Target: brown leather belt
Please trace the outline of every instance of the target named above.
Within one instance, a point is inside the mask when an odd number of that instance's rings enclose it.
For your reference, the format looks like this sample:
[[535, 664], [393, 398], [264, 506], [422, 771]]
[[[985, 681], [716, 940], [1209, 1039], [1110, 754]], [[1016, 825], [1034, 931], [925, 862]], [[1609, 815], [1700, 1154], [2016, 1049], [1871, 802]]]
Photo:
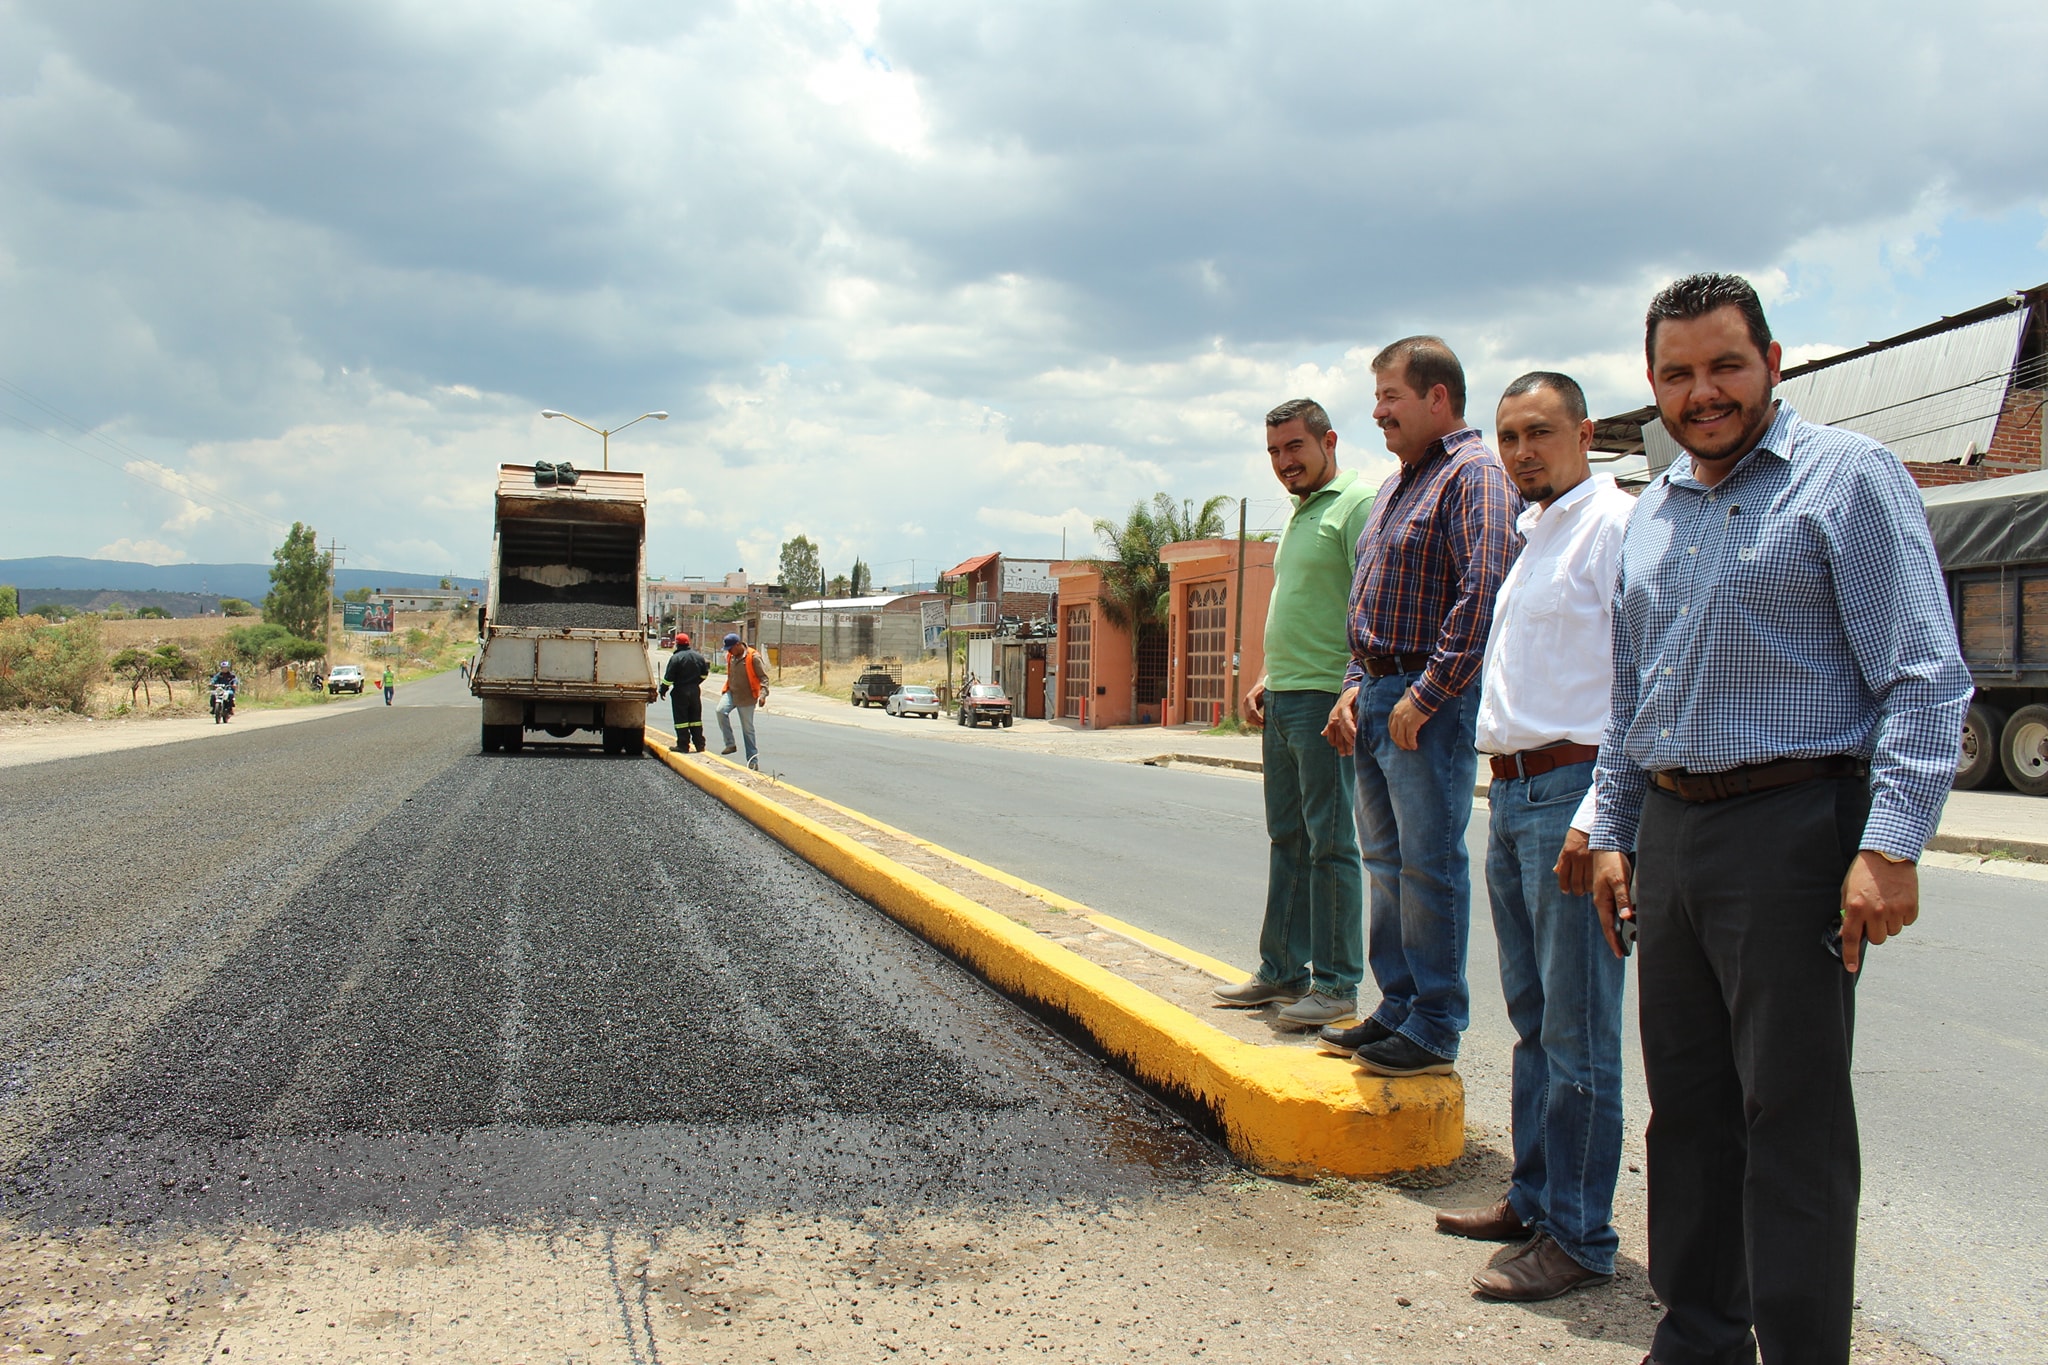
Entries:
[[1414, 652], [1380, 655], [1367, 655], [1362, 657], [1362, 667], [1369, 677], [1377, 679], [1397, 674], [1423, 671], [1427, 666], [1430, 656], [1427, 652]]
[[1816, 758], [1790, 758], [1743, 766], [1722, 772], [1696, 773], [1681, 769], [1650, 772], [1650, 780], [1660, 789], [1689, 802], [1709, 802], [1738, 797], [1816, 779], [1867, 777], [1869, 769], [1866, 761], [1844, 755]]
[[1503, 781], [1535, 777], [1561, 767], [1596, 760], [1599, 751], [1597, 746], [1572, 743], [1565, 743], [1508, 755], [1490, 755], [1492, 778]]

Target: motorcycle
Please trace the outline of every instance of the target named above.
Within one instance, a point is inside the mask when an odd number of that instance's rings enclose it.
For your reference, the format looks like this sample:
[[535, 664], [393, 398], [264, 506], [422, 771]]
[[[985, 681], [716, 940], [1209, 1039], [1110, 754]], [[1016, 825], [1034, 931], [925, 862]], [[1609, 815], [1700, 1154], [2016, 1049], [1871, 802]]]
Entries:
[[235, 698], [235, 689], [227, 684], [215, 683], [211, 690], [210, 711], [217, 723], [227, 723], [232, 714]]

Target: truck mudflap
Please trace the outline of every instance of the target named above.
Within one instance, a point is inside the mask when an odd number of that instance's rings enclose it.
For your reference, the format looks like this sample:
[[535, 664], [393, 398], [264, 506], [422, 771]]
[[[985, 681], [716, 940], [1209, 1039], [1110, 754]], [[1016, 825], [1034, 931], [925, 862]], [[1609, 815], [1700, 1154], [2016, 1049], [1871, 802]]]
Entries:
[[658, 690], [642, 636], [637, 631], [612, 634], [556, 634], [494, 629], [486, 640], [470, 683], [473, 695], [592, 702], [633, 701], [642, 705], [655, 699]]

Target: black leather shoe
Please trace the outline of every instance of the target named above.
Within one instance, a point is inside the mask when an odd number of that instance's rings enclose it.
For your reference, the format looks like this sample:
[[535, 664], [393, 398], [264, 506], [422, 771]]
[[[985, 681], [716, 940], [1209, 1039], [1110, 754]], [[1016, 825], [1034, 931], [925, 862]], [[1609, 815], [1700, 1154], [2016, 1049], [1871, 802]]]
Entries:
[[1319, 1049], [1332, 1055], [1353, 1056], [1360, 1047], [1380, 1042], [1390, 1036], [1392, 1031], [1375, 1020], [1369, 1018], [1353, 1026], [1342, 1029], [1334, 1025], [1325, 1026], [1318, 1032]]
[[1425, 1050], [1397, 1032], [1379, 1042], [1361, 1047], [1354, 1054], [1354, 1060], [1371, 1073], [1389, 1077], [1408, 1077], [1429, 1074], [1450, 1075], [1455, 1068], [1452, 1061]]

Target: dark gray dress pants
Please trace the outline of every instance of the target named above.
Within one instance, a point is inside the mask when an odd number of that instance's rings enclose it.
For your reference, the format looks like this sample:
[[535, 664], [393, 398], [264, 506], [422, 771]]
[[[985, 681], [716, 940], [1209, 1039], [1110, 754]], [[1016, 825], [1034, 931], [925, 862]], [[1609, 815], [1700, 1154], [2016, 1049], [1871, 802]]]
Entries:
[[1718, 1365], [1762, 1359], [1766, 1365], [1847, 1365], [1861, 1163], [1850, 1075], [1855, 981], [1825, 942], [1839, 915], [1841, 884], [1860, 843], [1870, 798], [1862, 779], [1823, 779], [1718, 802], [1688, 803], [1653, 787], [1645, 800], [1636, 867], [1641, 1031], [1652, 1112], [1648, 1129], [1650, 1281], [1666, 1309], [1651, 1350], [1660, 1365]]

